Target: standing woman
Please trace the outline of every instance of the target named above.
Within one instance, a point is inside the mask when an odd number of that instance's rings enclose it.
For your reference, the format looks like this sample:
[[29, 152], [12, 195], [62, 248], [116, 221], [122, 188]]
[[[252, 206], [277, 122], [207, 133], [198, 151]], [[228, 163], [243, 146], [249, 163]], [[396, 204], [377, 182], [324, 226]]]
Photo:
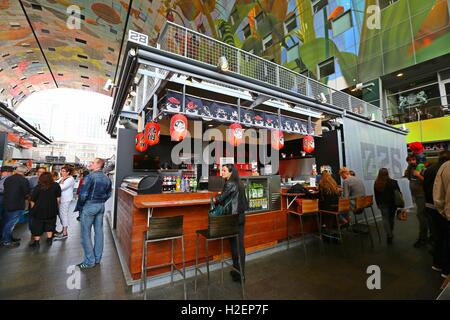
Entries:
[[62, 191], [60, 207], [59, 208], [59, 216], [61, 224], [63, 228], [62, 232], [56, 234], [55, 240], [62, 240], [68, 238], [68, 223], [69, 218], [68, 216], [70, 204], [73, 199], [73, 192], [75, 181], [71, 174], [72, 170], [69, 166], [63, 166], [61, 169], [61, 177], [58, 181]]
[[61, 195], [61, 189], [58, 183], [54, 182], [51, 172], [44, 172], [39, 177], [37, 186], [33, 190], [31, 196], [31, 206], [32, 208], [30, 214], [32, 218], [31, 221], [31, 225], [32, 241], [29, 246], [32, 247], [38, 247], [40, 243], [40, 237], [44, 231], [47, 233], [47, 243], [51, 245], [53, 238], [53, 232], [56, 226], [56, 218], [59, 212], [58, 205]]
[[400, 189], [397, 181], [389, 177], [388, 169], [384, 168], [381, 168], [375, 181], [374, 186], [374, 191], [376, 203], [382, 214], [383, 222], [386, 234], [387, 234], [387, 243], [392, 245], [393, 239], [393, 233], [395, 218], [396, 208], [394, 191], [396, 190], [400, 191]]
[[[226, 164], [222, 166], [221, 175], [225, 180], [225, 182], [222, 193], [216, 197], [216, 203], [221, 203], [224, 205], [230, 202], [226, 209], [228, 213], [239, 215], [239, 246], [240, 252], [238, 253], [236, 239], [234, 238], [230, 238], [230, 244], [234, 269], [235, 268], [239, 270], [239, 253], [242, 266], [242, 271], [245, 276], [245, 256], [244, 237], [245, 215], [245, 211], [248, 206], [244, 187], [239, 178], [238, 172], [233, 164]], [[233, 270], [230, 273], [234, 281], [240, 281], [241, 277], [237, 271]]]

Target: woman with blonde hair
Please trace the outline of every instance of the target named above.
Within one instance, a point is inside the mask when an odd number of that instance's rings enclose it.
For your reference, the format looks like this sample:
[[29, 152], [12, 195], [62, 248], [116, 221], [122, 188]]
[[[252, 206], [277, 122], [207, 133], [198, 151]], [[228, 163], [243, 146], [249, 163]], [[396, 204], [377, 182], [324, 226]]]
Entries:
[[[321, 177], [319, 185], [319, 209], [329, 211], [337, 211], [338, 207], [339, 198], [341, 194], [341, 189], [337, 183], [328, 171], [324, 170]], [[348, 223], [349, 219], [348, 214], [339, 214], [340, 223], [344, 224]]]

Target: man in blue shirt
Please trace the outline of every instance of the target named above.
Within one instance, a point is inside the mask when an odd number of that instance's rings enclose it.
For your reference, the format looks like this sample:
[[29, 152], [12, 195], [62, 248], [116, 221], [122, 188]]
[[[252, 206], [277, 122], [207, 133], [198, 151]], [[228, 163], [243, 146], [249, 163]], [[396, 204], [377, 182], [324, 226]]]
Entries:
[[[86, 178], [82, 187], [79, 198], [81, 225], [82, 244], [85, 256], [83, 262], [77, 265], [81, 269], [91, 268], [100, 263], [103, 251], [103, 219], [105, 208], [105, 203], [111, 195], [112, 189], [112, 184], [110, 179], [102, 172], [105, 163], [104, 159], [96, 158], [92, 164], [93, 171]], [[94, 245], [92, 245], [91, 234], [92, 227], [94, 227]]]

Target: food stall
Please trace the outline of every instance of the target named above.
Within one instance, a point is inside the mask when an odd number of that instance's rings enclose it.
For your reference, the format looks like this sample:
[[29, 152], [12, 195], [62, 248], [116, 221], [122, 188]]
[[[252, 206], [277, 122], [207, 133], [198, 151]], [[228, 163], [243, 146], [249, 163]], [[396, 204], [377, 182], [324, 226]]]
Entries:
[[[330, 168], [335, 175], [340, 166], [351, 164], [368, 183], [373, 183], [373, 170], [384, 161], [384, 165], [396, 164], [406, 151], [405, 132], [351, 111], [347, 107], [328, 103], [326, 97], [332, 98], [331, 89], [297, 74], [282, 74], [286, 70], [273, 71], [280, 86], [256, 79], [251, 75], [238, 74], [175, 53], [128, 42], [119, 78], [107, 132], [117, 138], [117, 147], [113, 212], [108, 217], [128, 284], [136, 284], [141, 277], [142, 239], [150, 217], [184, 215], [185, 261], [189, 275], [195, 260], [195, 231], [208, 227], [208, 213], [211, 199], [221, 190], [223, 182], [219, 175], [222, 163], [232, 163], [238, 168], [249, 203], [246, 219], [244, 240], [247, 256], [270, 249], [280, 250], [287, 236], [286, 201], [281, 192], [297, 181], [307, 184], [313, 181], [313, 171], [323, 167]], [[161, 243], [149, 245], [151, 266], [169, 261], [170, 245]], [[287, 77], [302, 90], [306, 85], [308, 95], [314, 87], [319, 99], [281, 87], [281, 76]], [[389, 154], [383, 155], [380, 148], [374, 147], [384, 158], [368, 153], [367, 145], [380, 138], [387, 140]], [[167, 280], [169, 267], [148, 271], [150, 277]], [[260, 59], [262, 71], [277, 66], [251, 55], [251, 59]], [[136, 124], [127, 128], [116, 127], [119, 118]], [[211, 245], [210, 259], [215, 259], [220, 251], [218, 246]], [[175, 247], [175, 262], [181, 262], [180, 250]], [[363, 156], [353, 156], [358, 151], [366, 152]], [[312, 232], [313, 225], [304, 228]], [[199, 252], [205, 252], [202, 244]], [[295, 222], [289, 227], [296, 228]], [[361, 109], [368, 110], [365, 104]]]

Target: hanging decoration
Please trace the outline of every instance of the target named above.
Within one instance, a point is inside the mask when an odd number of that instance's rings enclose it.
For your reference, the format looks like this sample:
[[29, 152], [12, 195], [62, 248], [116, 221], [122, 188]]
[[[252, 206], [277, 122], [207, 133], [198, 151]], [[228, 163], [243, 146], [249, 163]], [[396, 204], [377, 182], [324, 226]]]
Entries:
[[184, 115], [180, 114], [175, 114], [177, 115], [172, 116], [170, 124], [170, 132], [171, 140], [174, 141], [180, 141], [184, 139], [187, 133], [188, 127], [188, 123], [187, 119]]
[[159, 143], [160, 135], [160, 126], [158, 123], [154, 122], [148, 122], [145, 127], [144, 136], [144, 142], [151, 146], [155, 145]]
[[313, 136], [307, 135], [303, 137], [303, 150], [308, 153], [310, 153], [314, 151], [315, 147], [314, 139]]
[[243, 141], [243, 135], [244, 131], [242, 127], [239, 123], [235, 123], [231, 124], [228, 130], [228, 141], [231, 145], [236, 146], [240, 145]]
[[135, 142], [136, 150], [140, 152], [142, 152], [146, 151], [148, 146], [146, 142], [144, 140], [144, 132], [141, 132], [136, 135]]
[[271, 133], [271, 144], [273, 149], [277, 150], [281, 150], [284, 146], [284, 135], [282, 131], [278, 130], [272, 130]]

